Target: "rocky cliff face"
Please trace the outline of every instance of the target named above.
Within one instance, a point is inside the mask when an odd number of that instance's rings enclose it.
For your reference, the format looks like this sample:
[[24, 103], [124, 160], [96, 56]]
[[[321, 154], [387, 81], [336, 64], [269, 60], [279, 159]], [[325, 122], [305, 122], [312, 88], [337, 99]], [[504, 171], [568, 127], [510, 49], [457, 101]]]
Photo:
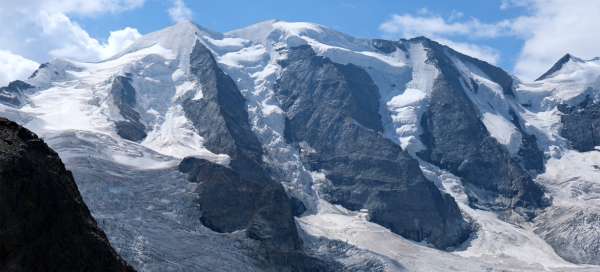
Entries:
[[13, 106], [20, 106], [24, 103], [23, 99], [24, 95], [22, 91], [33, 88], [35, 87], [23, 81], [18, 80], [10, 83], [8, 86], [0, 88], [0, 103], [7, 104]]
[[70, 172], [66, 170], [57, 154], [33, 133], [13, 122], [0, 118], [0, 270], [5, 271], [120, 271], [135, 271], [121, 259], [111, 246], [103, 231], [99, 228], [82, 199]]
[[590, 96], [586, 96], [583, 101], [576, 105], [562, 104], [558, 105], [558, 110], [562, 113], [561, 118], [562, 127], [560, 134], [569, 141], [570, 145], [575, 149], [581, 152], [592, 151], [596, 146], [600, 145], [600, 103], [593, 100]]
[[189, 175], [190, 181], [198, 184], [197, 191], [199, 208], [203, 214], [200, 219], [205, 226], [217, 232], [228, 233], [241, 230], [245, 231], [247, 237], [260, 243], [258, 250], [252, 254], [267, 271], [341, 271], [343, 266], [333, 261], [324, 261], [306, 254], [295, 223], [292, 202], [281, 185], [270, 180], [253, 180], [232, 169], [200, 159], [185, 158], [179, 166], [179, 170]]
[[[535, 209], [546, 205], [543, 196], [543, 192], [523, 166], [492, 136], [480, 118], [482, 114], [469, 97], [467, 92], [477, 92], [477, 89], [467, 89], [465, 82], [470, 79], [464, 78], [448, 54], [454, 54], [447, 48], [429, 40], [420, 40], [428, 49], [428, 59], [439, 68], [440, 74], [434, 82], [429, 105], [423, 116], [421, 123], [424, 131], [421, 138], [427, 149], [419, 153], [422, 158], [444, 168], [461, 177], [466, 184], [471, 203], [476, 206], [500, 210], [516, 209], [529, 216]], [[505, 94], [512, 95], [511, 87], [512, 83], [503, 73], [497, 74], [498, 70], [486, 69], [492, 74], [491, 78], [499, 78], [499, 82]], [[489, 66], [478, 62], [475, 64], [485, 67]]]
[[286, 114], [286, 139], [303, 149], [303, 159], [310, 169], [324, 172], [331, 183], [322, 188], [328, 200], [352, 210], [368, 209], [372, 221], [380, 224], [405, 237], [419, 241], [428, 241], [440, 248], [458, 245], [469, 236], [469, 225], [462, 217], [455, 202], [447, 195], [440, 192], [435, 185], [424, 178], [416, 161], [398, 146], [382, 135], [383, 128], [378, 110], [379, 99], [376, 86], [364, 70], [351, 64], [345, 65], [337, 64], [328, 59], [316, 55], [308, 45], [288, 49], [287, 58], [282, 63], [284, 69], [278, 81], [277, 95]]
[[146, 137], [145, 126], [141, 123], [140, 114], [135, 110], [136, 102], [136, 91], [131, 84], [131, 79], [124, 76], [117, 76], [113, 81], [111, 88], [111, 94], [113, 101], [124, 120], [118, 121], [115, 122], [117, 133], [123, 138], [129, 140], [138, 142], [142, 140]]
[[190, 58], [191, 73], [201, 85], [202, 99], [187, 98], [183, 103], [185, 114], [191, 121], [198, 132], [205, 140], [205, 146], [214, 153], [228, 154], [231, 158], [230, 166], [247, 177], [262, 180], [266, 178], [261, 165], [263, 152], [262, 147], [256, 136], [252, 131], [249, 123], [246, 103], [237, 86], [232, 79], [221, 70], [210, 51], [199, 42], [195, 42]]
[[180, 171], [188, 173], [191, 181], [198, 184], [197, 188], [199, 208], [202, 212], [201, 222], [214, 231], [226, 233], [245, 229], [247, 237], [259, 241], [264, 252], [258, 254], [268, 262], [271, 270], [277, 267], [282, 271], [334, 271], [338, 269], [334, 263], [329, 264], [305, 254], [294, 220], [294, 205], [281, 184], [272, 180], [266, 172], [262, 159], [263, 150], [261, 145], [249, 124], [246, 102], [233, 80], [221, 70], [210, 51], [197, 41], [190, 56], [191, 72], [202, 87], [202, 99], [196, 100], [189, 98], [184, 101], [183, 105], [186, 115], [192, 122], [199, 133], [206, 140], [205, 145], [211, 152], [227, 154], [231, 159], [228, 167], [216, 164], [206, 160], [191, 158], [184, 159], [179, 167]]
[[[424, 37], [400, 41], [358, 39], [315, 24], [269, 21], [220, 35], [187, 21], [145, 36], [113, 58], [97, 63], [77, 63], [59, 59], [43, 65], [28, 79], [0, 89], [0, 114], [11, 118], [40, 134], [62, 157], [75, 176], [82, 195], [115, 248], [139, 271], [479, 271], [483, 270], [554, 271], [587, 270], [564, 261], [593, 263], [597, 257], [598, 188], [600, 155], [595, 152], [598, 90], [595, 76], [586, 77], [585, 85], [565, 75], [576, 66], [594, 70], [599, 65], [569, 58], [538, 82], [526, 85], [494, 65], [466, 56]], [[44, 209], [48, 213], [56, 218], [56, 209]], [[67, 220], [69, 229], [76, 223]]]

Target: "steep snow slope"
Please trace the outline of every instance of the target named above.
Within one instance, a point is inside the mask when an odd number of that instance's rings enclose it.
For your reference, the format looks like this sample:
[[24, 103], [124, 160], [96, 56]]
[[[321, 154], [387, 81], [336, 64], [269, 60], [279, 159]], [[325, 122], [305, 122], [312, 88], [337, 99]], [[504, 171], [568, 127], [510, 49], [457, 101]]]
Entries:
[[[193, 202], [193, 188], [174, 167], [182, 157], [195, 156], [225, 165], [229, 164], [229, 155], [212, 153], [204, 147], [204, 140], [185, 116], [181, 103], [184, 99], [203, 100], [202, 86], [190, 75], [189, 57], [197, 40], [212, 52], [221, 67], [235, 82], [246, 100], [250, 124], [264, 148], [263, 158], [275, 179], [282, 182], [290, 195], [302, 200], [308, 211], [296, 220], [304, 233], [305, 241], [315, 252], [350, 264], [365, 260], [382, 263], [383, 271], [503, 271], [594, 271], [597, 267], [577, 266], [562, 260], [547, 243], [534, 233], [536, 227], [527, 222], [504, 222], [493, 212], [470, 208], [460, 178], [421, 160], [421, 167], [427, 178], [454, 197], [465, 215], [473, 220], [478, 229], [469, 242], [451, 252], [436, 250], [429, 245], [412, 242], [366, 219], [366, 212], [352, 212], [326, 202], [319, 196], [319, 188], [328, 182], [323, 172], [310, 172], [301, 161], [301, 153], [311, 152], [311, 146], [301, 145], [299, 150], [285, 140], [285, 114], [275, 95], [276, 82], [282, 70], [280, 62], [287, 58], [285, 48], [308, 44], [318, 54], [341, 64], [351, 63], [364, 68], [379, 88], [383, 134], [414, 155], [426, 148], [421, 140], [423, 112], [427, 109], [434, 83], [441, 71], [428, 60], [429, 49], [423, 39], [405, 40], [399, 42], [359, 39], [314, 24], [268, 21], [220, 35], [184, 21], [164, 30], [146, 35], [122, 53], [100, 63], [82, 63], [58, 59], [41, 68], [27, 82], [37, 88], [25, 91], [28, 103], [19, 108], [0, 104], [0, 115], [16, 120], [45, 137], [74, 173], [83, 196], [115, 246], [128, 261], [141, 271], [178, 271], [219, 269], [223, 271], [260, 271], [251, 254], [254, 245], [240, 233], [220, 234], [211, 231], [192, 219], [198, 217]], [[540, 146], [550, 155], [567, 151], [566, 142], [560, 135], [560, 117], [555, 108], [542, 101], [568, 97], [567, 91], [559, 91], [556, 86], [566, 86], [558, 74], [541, 82], [520, 85], [516, 97], [508, 91], [513, 89], [470, 59], [449, 51], [444, 51], [460, 73], [461, 82], [487, 131], [515, 157], [519, 154], [525, 133], [536, 135]], [[555, 200], [553, 207], [574, 206], [590, 207], [596, 197], [594, 181], [596, 158], [588, 153], [568, 153], [547, 160], [547, 171], [537, 179], [549, 188], [549, 193]], [[130, 77], [137, 96], [135, 108], [147, 130], [147, 137], [138, 143], [122, 139], [117, 133], [115, 123], [124, 119], [114, 102], [110, 89], [115, 76]], [[340, 257], [337, 251], [343, 246], [327, 247], [323, 239], [343, 241], [356, 253]], [[588, 163], [572, 168], [563, 163], [578, 160], [584, 155]], [[569, 233], [581, 232], [597, 238], [595, 232], [571, 228]], [[524, 120], [522, 129], [515, 123], [514, 113]], [[565, 194], [564, 181], [569, 181], [569, 190], [580, 193]], [[579, 91], [580, 81], [568, 80]], [[525, 109], [519, 104], [531, 104]]]

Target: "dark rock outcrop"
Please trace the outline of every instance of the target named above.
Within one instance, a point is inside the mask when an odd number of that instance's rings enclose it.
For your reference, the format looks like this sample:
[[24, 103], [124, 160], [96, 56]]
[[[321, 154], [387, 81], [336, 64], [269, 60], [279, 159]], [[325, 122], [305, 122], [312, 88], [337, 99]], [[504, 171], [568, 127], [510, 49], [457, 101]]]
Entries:
[[576, 105], [572, 106], [565, 104], [558, 105], [558, 109], [562, 113], [561, 118], [562, 127], [560, 133], [561, 136], [568, 140], [573, 148], [581, 152], [591, 151], [596, 146], [600, 145], [600, 102], [595, 102], [587, 95], [582, 102]]
[[179, 166], [179, 170], [188, 174], [191, 182], [198, 183], [197, 191], [199, 208], [202, 212], [201, 221], [207, 227], [217, 232], [231, 232], [241, 230], [245, 230], [247, 237], [260, 242], [260, 246], [253, 257], [264, 264], [268, 271], [341, 271], [341, 266], [334, 262], [329, 262], [308, 255], [304, 252], [302, 243], [295, 223], [293, 201], [289, 198], [281, 185], [271, 180], [255, 180], [249, 179], [232, 169], [202, 159], [185, 158]]
[[261, 168], [263, 151], [261, 143], [252, 131], [249, 123], [246, 102], [235, 83], [218, 65], [210, 51], [202, 43], [197, 42], [190, 57], [191, 71], [202, 87], [203, 98], [198, 100], [186, 99], [183, 103], [183, 107], [186, 117], [191, 121], [198, 132], [205, 140], [205, 146], [214, 153], [228, 154], [231, 158], [231, 167], [247, 178], [258, 180], [265, 180], [266, 176]]
[[206, 227], [218, 232], [229, 232], [244, 230], [248, 238], [259, 241], [260, 245], [254, 257], [264, 264], [267, 271], [342, 271], [339, 264], [322, 260], [305, 253], [294, 219], [294, 213], [298, 211], [298, 204], [289, 198], [282, 185], [271, 179], [262, 161], [263, 147], [249, 125], [246, 102], [235, 83], [218, 65], [209, 49], [197, 41], [190, 58], [191, 71], [202, 87], [203, 98], [196, 100], [189, 98], [182, 102], [185, 114], [205, 141], [205, 145], [211, 152], [226, 154], [231, 158], [229, 168], [201, 159], [187, 158], [182, 161], [179, 167], [180, 171], [189, 174], [190, 181], [198, 183], [197, 189], [199, 208], [202, 212], [201, 221]]
[[452, 172], [463, 179], [471, 204], [477, 207], [500, 210], [515, 209], [524, 215], [530, 216], [536, 208], [545, 206], [542, 189], [534, 183], [530, 175], [519, 163], [516, 159], [512, 158], [507, 149], [495, 140], [489, 133], [480, 119], [480, 114], [465, 92], [460, 80], [468, 80], [463, 78], [447, 54], [459, 54], [446, 47], [427, 39], [421, 38], [411, 42], [421, 42], [427, 48], [429, 61], [439, 69], [440, 73], [435, 81], [431, 94], [429, 106], [422, 117], [421, 124], [424, 132], [421, 136], [422, 142], [426, 145], [427, 149], [417, 154], [422, 158]]
[[135, 110], [136, 100], [136, 92], [134, 88], [131, 84], [131, 79], [124, 76], [116, 76], [111, 87], [111, 93], [113, 100], [121, 115], [126, 120], [122, 121], [117, 121], [115, 124], [118, 135], [125, 139], [138, 142], [142, 140], [146, 137], [145, 127], [140, 120], [141, 118], [139, 113]]
[[56, 153], [34, 134], [13, 122], [0, 118], [0, 271], [25, 271], [29, 272], [62, 271], [134, 271], [117, 254], [110, 245], [104, 232], [99, 228], [82, 199], [70, 172], [66, 170]]
[[547, 71], [535, 80], [540, 81], [548, 78], [558, 71], [561, 70], [564, 65], [573, 59], [573, 56], [569, 54], [566, 54], [561, 58]]
[[29, 89], [34, 88], [34, 86], [19, 80], [15, 80], [17, 81], [10, 82], [8, 86], [4, 87], [0, 87], [0, 102], [8, 105], [17, 107], [22, 106], [24, 102], [23, 99], [23, 91]]
[[319, 56], [307, 45], [287, 49], [287, 58], [280, 63], [284, 69], [279, 79], [276, 92], [281, 105], [287, 115], [285, 135], [288, 142], [297, 143], [304, 150], [302, 158], [309, 168], [316, 171], [324, 170], [331, 184], [322, 190], [328, 200], [352, 210], [368, 209], [372, 221], [380, 224], [405, 237], [418, 241], [427, 240], [439, 248], [445, 248], [462, 243], [469, 236], [469, 225], [463, 218], [455, 202], [449, 195], [441, 193], [433, 183], [425, 179], [416, 161], [394, 143], [382, 135], [383, 129], [379, 114], [378, 90], [367, 73], [355, 65], [341, 65]]
[[266, 180], [254, 180], [248, 179], [232, 169], [201, 159], [185, 158], [178, 167], [181, 172], [188, 173], [192, 182], [198, 183], [197, 191], [199, 207], [202, 211], [201, 221], [206, 226], [217, 232], [232, 232], [238, 230], [248, 229], [248, 235], [255, 240], [268, 241], [275, 246], [291, 250], [299, 249], [300, 242], [293, 217], [292, 201], [288, 198], [281, 184]]
[[396, 51], [401, 44], [396, 42], [391, 41], [382, 39], [375, 39], [371, 40], [371, 45], [376, 49], [381, 52], [386, 54], [390, 54]]
[[510, 113], [512, 118], [512, 122], [519, 130], [522, 136], [521, 145], [516, 158], [523, 167], [527, 170], [532, 171], [536, 173], [542, 173], [545, 168], [545, 163], [544, 154], [539, 147], [537, 142], [537, 138], [535, 135], [527, 133], [525, 129], [522, 124], [522, 121], [515, 111], [511, 109]]
[[514, 81], [512, 76], [502, 69], [496, 66], [490, 64], [486, 62], [466, 55], [460, 54], [455, 55], [464, 62], [472, 65], [480, 71], [484, 73], [487, 77], [502, 87], [503, 93], [506, 95], [514, 97], [515, 95], [513, 90], [514, 88]]

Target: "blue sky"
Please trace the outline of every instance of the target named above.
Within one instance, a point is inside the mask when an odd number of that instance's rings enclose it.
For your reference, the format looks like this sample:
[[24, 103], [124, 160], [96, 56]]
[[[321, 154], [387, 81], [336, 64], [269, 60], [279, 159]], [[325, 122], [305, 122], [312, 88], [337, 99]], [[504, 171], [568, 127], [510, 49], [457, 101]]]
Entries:
[[122, 49], [142, 35], [166, 27], [183, 18], [191, 19], [204, 27], [220, 32], [224, 32], [269, 19], [314, 22], [359, 37], [396, 39], [424, 35], [452, 47], [457, 50], [497, 65], [523, 79], [529, 80], [541, 74], [563, 55], [568, 52], [583, 58], [591, 58], [600, 55], [596, 45], [600, 43], [600, 35], [595, 34], [599, 26], [600, 0], [575, 1], [571, 0], [331, 0], [278, 1], [270, 0], [222, 0], [218, 1], [198, 0], [3, 0], [0, 4], [0, 38], [3, 42], [0, 46], [0, 83], [26, 75], [40, 63], [58, 57], [89, 61], [101, 60]]
[[[462, 18], [479, 18], [483, 21], [494, 22], [522, 15], [525, 10], [516, 8], [501, 10], [502, 0], [459, 0], [453, 1], [429, 0], [425, 1], [361, 0], [336, 0], [324, 1], [315, 0], [295, 1], [255, 0], [251, 1], [235, 0], [216, 1], [196, 0], [186, 0], [186, 5], [192, 12], [192, 19], [197, 23], [209, 29], [220, 32], [224, 32], [269, 19], [278, 19], [288, 21], [306, 21], [321, 24], [356, 37], [374, 38], [379, 37], [396, 38], [388, 35], [379, 29], [380, 25], [394, 14], [421, 14], [426, 10], [431, 15], [437, 15], [446, 18], [462, 13]], [[91, 35], [100, 39], [106, 39], [110, 31], [128, 26], [136, 28], [143, 34], [171, 25], [172, 21], [167, 12], [171, 4], [169, 1], [155, 0], [148, 0], [143, 7], [119, 13], [96, 17], [80, 16], [73, 19], [81, 24]], [[475, 42], [496, 48], [502, 54], [497, 64], [510, 71], [516, 60], [520, 45], [510, 38], [498, 38], [492, 40]], [[461, 37], [456, 41], [470, 41], [468, 37]]]

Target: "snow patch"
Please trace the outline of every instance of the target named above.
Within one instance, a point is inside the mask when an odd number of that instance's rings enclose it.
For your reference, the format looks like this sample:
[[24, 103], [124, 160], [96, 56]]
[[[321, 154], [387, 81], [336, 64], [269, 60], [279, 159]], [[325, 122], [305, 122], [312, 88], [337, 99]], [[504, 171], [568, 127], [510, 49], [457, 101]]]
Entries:
[[190, 121], [186, 118], [181, 105], [173, 105], [166, 114], [162, 123], [157, 125], [148, 135], [141, 144], [163, 154], [169, 155], [178, 158], [182, 158], [192, 156], [201, 158], [224, 165], [228, 165], [230, 160], [229, 156], [225, 154], [215, 154], [204, 148], [204, 139], [196, 133]]
[[515, 154], [519, 151], [522, 140], [521, 134], [512, 123], [508, 121], [503, 117], [489, 112], [483, 113], [482, 121], [490, 134], [493, 137], [501, 144], [507, 147], [507, 148], [511, 154]]

